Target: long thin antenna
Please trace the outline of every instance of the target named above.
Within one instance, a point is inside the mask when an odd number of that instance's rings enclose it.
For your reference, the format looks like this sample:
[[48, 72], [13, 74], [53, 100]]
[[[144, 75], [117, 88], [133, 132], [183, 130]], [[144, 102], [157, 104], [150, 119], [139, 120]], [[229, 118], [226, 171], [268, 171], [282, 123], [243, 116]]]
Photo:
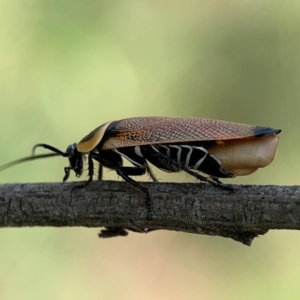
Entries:
[[65, 152], [63, 152], [60, 150], [50, 145], [41, 143], [39, 144], [37, 144], [33, 147], [32, 152], [32, 156], [36, 155], [35, 154], [35, 151], [36, 149], [41, 147], [49, 150], [53, 152], [57, 153], [62, 156], [65, 157], [69, 156], [69, 154]]
[[45, 153], [47, 154], [30, 155], [32, 156], [24, 157], [19, 159], [8, 163], [1, 166], [0, 167], [0, 172], [6, 170], [6, 169], [18, 164], [28, 161], [34, 160], [37, 159], [45, 158], [55, 156], [61, 156], [61, 154], [57, 153]]

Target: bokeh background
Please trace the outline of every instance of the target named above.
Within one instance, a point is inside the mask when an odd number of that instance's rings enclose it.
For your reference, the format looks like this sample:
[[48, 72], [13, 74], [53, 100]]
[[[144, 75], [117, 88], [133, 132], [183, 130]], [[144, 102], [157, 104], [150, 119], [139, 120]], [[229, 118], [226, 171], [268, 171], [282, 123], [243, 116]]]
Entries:
[[[282, 129], [277, 157], [273, 164], [249, 176], [231, 181], [235, 183], [295, 185], [300, 183], [299, 157], [300, 97], [300, 2], [296, 0], [278, 1], [261, 0], [247, 1], [104, 1], [90, 0], [82, 1], [36, 0], [20, 1], [2, 0], [0, 4], [0, 124], [1, 131], [0, 164], [29, 154], [34, 143], [45, 142], [64, 150], [69, 144], [78, 141], [94, 128], [107, 121], [143, 115], [205, 117], [273, 127]], [[291, 231], [273, 231], [255, 241], [250, 248], [223, 238], [162, 231], [145, 235], [132, 233], [126, 238], [103, 240], [97, 238], [98, 229], [73, 228], [65, 229], [43, 228], [0, 229], [0, 300], [25, 299], [73, 299], [275, 299], [299, 299], [300, 289], [300, 233]], [[69, 163], [61, 157], [19, 165], [0, 174], [0, 183], [61, 181], [64, 167]], [[159, 178], [166, 181], [195, 181], [185, 175], [170, 175], [155, 171]], [[105, 178], [118, 180], [112, 172], [105, 172]]]

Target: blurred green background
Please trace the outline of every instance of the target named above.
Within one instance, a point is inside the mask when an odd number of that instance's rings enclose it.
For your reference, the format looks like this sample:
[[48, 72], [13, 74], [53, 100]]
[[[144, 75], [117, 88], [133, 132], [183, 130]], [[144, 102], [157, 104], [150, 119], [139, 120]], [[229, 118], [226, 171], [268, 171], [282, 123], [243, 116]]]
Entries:
[[[300, 93], [300, 2], [295, 0], [279, 1], [258, 0], [252, 1], [57, 1], [25, 1], [3, 0], [0, 4], [0, 116], [1, 139], [0, 150], [1, 164], [29, 154], [34, 143], [45, 142], [64, 150], [71, 143], [78, 141], [94, 128], [107, 121], [143, 115], [205, 117], [273, 127], [282, 129], [277, 157], [273, 164], [249, 176], [230, 181], [236, 183], [295, 185], [300, 181], [299, 161]], [[20, 229], [0, 229], [0, 299], [57, 299], [246, 299], [299, 299], [300, 254], [300, 233], [290, 231], [273, 231], [255, 241], [250, 248], [227, 239], [163, 231], [147, 235], [131, 234], [126, 238], [103, 240], [97, 238], [98, 229], [81, 229], [26, 228]], [[63, 157], [19, 165], [0, 174], [0, 183], [61, 181], [64, 168], [68, 163]], [[159, 178], [166, 181], [196, 181], [185, 175], [171, 175], [156, 171]], [[105, 178], [118, 179], [113, 172], [105, 172]]]

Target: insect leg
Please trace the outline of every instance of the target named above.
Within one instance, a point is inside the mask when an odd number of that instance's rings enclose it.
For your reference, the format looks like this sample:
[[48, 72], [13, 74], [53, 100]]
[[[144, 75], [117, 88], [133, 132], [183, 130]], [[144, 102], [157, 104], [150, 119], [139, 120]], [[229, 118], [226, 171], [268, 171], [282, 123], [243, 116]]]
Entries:
[[152, 180], [155, 182], [158, 182], [158, 180], [154, 174], [148, 163], [146, 161], [146, 168], [147, 172]]
[[[126, 236], [128, 235], [128, 231], [127, 230], [143, 233], [145, 233], [148, 231], [144, 229], [136, 230], [132, 228], [114, 227], [104, 227], [106, 228], [102, 229], [98, 235], [101, 238], [108, 238], [120, 236]], [[101, 163], [99, 166], [99, 170], [98, 179], [101, 180], [102, 180], [102, 175], [103, 167]], [[136, 169], [135, 167], [134, 169]], [[144, 173], [144, 170], [143, 171]]]
[[99, 163], [98, 176], [98, 180], [102, 180], [103, 178], [103, 167], [101, 163]]
[[[75, 190], [85, 188], [88, 184], [92, 182], [94, 169], [94, 166], [91, 154], [89, 154], [88, 157], [88, 172], [89, 180], [84, 183], [73, 187], [71, 191], [71, 193]], [[67, 168], [65, 168], [66, 175], [65, 176], [65, 177], [69, 175], [68, 173], [70, 172], [66, 171]]]
[[72, 170], [72, 167], [66, 167], [64, 168], [65, 174], [65, 176], [63, 178], [63, 182], [67, 181], [67, 179], [68, 179], [70, 175], [70, 171]]
[[140, 147], [138, 146], [134, 147], [131, 147], [118, 149], [114, 149], [115, 152], [123, 156], [135, 166], [139, 168], [144, 168], [146, 167], [147, 172], [152, 180], [155, 182], [157, 182], [158, 181], [150, 167], [142, 153]]
[[145, 174], [146, 170], [146, 168], [126, 167], [120, 167], [116, 169], [117, 174], [120, 176], [127, 182], [139, 189], [143, 191], [146, 195], [146, 201], [148, 212], [147, 218], [150, 220], [152, 219], [152, 206], [153, 206], [151, 197], [150, 196], [148, 189], [143, 186], [128, 176], [139, 176]]
[[[140, 176], [145, 174], [147, 170], [147, 166], [139, 167], [122, 167], [122, 160], [120, 155], [114, 152], [104, 151], [100, 153], [95, 153], [91, 152], [88, 158], [94, 159], [108, 168], [115, 169], [117, 174], [123, 178], [127, 182], [145, 192], [147, 197], [147, 201], [148, 215], [148, 219], [152, 219], [152, 201], [148, 189], [144, 187], [128, 176]], [[107, 156], [107, 158], [103, 158], [102, 154]]]
[[159, 152], [156, 154], [163, 158], [167, 160], [174, 165], [182, 170], [195, 177], [201, 181], [208, 182], [213, 185], [224, 189], [227, 190], [231, 190], [232, 192], [233, 188], [232, 187], [225, 185], [222, 182], [218, 181], [218, 182], [211, 180], [191, 170], [184, 165], [179, 163], [175, 160], [172, 159], [165, 154], [159, 151]]

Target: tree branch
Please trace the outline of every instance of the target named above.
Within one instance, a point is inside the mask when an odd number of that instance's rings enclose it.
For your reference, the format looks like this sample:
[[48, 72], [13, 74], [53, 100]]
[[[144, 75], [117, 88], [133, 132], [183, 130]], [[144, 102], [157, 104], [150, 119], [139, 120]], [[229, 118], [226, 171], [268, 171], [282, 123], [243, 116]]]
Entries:
[[300, 186], [242, 186], [238, 185], [234, 186], [234, 192], [223, 190], [207, 184], [199, 183], [157, 183], [143, 182], [142, 184], [149, 189], [153, 202], [153, 220], [146, 220], [147, 208], [145, 202], [145, 196], [142, 192], [123, 182], [113, 181], [95, 181], [82, 190], [74, 190], [71, 197], [71, 189], [79, 183], [66, 183], [12, 184], [0, 185], [0, 227], [47, 226], [59, 227], [66, 226], [108, 227], [110, 231], [103, 231], [99, 236], [106, 237], [116, 230], [116, 235], [126, 235], [124, 228], [139, 232], [146, 232], [157, 229], [173, 230], [194, 233], [228, 237], [245, 244], [249, 245], [256, 236], [264, 234], [271, 229], [300, 229]]

